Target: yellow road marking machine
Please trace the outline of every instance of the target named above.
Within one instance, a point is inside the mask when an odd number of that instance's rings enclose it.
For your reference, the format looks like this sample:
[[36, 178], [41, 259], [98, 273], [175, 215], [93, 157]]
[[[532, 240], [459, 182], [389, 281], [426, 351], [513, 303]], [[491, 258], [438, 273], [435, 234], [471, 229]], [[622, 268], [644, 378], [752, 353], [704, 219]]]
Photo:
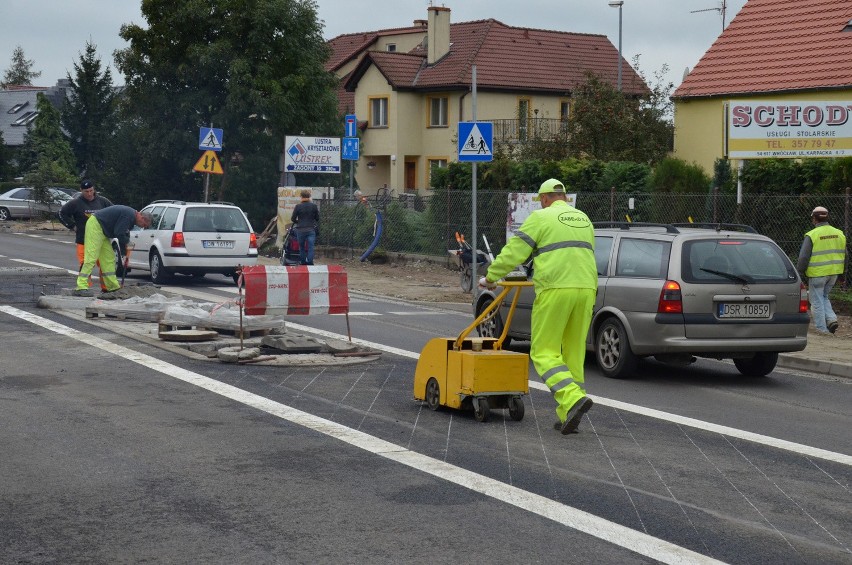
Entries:
[[[476, 420], [482, 422], [487, 421], [490, 408], [508, 408], [510, 416], [514, 421], [521, 421], [524, 415], [523, 395], [529, 394], [528, 376], [529, 358], [527, 354], [501, 350], [520, 295], [521, 287], [533, 285], [528, 281], [501, 281], [503, 289], [491, 304], [456, 338], [446, 337], [431, 339], [422, 350], [417, 364], [414, 381], [414, 395], [416, 400], [425, 400], [430, 409], [437, 410], [441, 405], [453, 408], [473, 408]], [[513, 287], [515, 291], [500, 338], [473, 338], [467, 337], [478, 325], [497, 313], [504, 299]]]

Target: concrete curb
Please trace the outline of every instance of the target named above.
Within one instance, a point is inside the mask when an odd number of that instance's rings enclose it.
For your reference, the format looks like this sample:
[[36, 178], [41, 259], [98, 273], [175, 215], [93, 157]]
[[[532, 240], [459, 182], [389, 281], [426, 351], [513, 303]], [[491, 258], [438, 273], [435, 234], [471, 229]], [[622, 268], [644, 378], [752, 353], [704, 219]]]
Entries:
[[785, 368], [800, 370], [844, 378], [852, 379], [852, 365], [846, 363], [808, 359], [792, 355], [780, 354], [777, 366]]

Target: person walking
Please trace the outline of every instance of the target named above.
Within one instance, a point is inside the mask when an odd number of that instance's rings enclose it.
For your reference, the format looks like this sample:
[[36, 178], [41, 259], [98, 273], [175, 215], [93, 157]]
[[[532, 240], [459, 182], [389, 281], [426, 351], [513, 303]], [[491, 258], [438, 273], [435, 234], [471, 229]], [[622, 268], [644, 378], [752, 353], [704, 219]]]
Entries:
[[800, 250], [796, 268], [807, 280], [812, 316], [817, 333], [824, 335], [834, 334], [838, 327], [837, 316], [833, 310], [829, 297], [830, 292], [840, 276], [844, 274], [846, 258], [846, 237], [842, 231], [830, 225], [828, 209], [818, 205], [811, 213], [811, 218], [814, 228], [806, 233]]
[[300, 251], [300, 263], [303, 265], [313, 265], [314, 255], [314, 247], [319, 231], [319, 223], [320, 219], [317, 205], [311, 201], [311, 191], [306, 189], [301, 191], [301, 202], [295, 206], [293, 213], [291, 217], [291, 222], [295, 225], [295, 229]]
[[[129, 231], [134, 225], [146, 228], [151, 226], [151, 214], [141, 213], [130, 207], [122, 205], [113, 205], [93, 213], [86, 222], [84, 244], [84, 260], [81, 266], [73, 295], [78, 296], [93, 296], [88, 285], [88, 280], [95, 265], [99, 261], [102, 268], [101, 277], [106, 287], [106, 292], [110, 292], [120, 289], [120, 284], [115, 273], [115, 258], [111, 240], [117, 238], [123, 256], [126, 252], [126, 247], [129, 241]], [[106, 271], [102, 270], [106, 264]]]
[[479, 285], [494, 289], [496, 282], [529, 257], [533, 257], [533, 281], [536, 294], [531, 313], [531, 359], [540, 377], [552, 392], [557, 404], [556, 412], [559, 419], [553, 427], [563, 434], [576, 432], [583, 415], [594, 405], [581, 386], [584, 381], [585, 343], [591, 320], [598, 284], [597, 269], [594, 252], [594, 228], [586, 214], [568, 204], [564, 185], [555, 178], [542, 183], [538, 192], [542, 209], [532, 212], [494, 260]]
[[[86, 223], [93, 212], [113, 205], [110, 200], [96, 193], [95, 185], [90, 180], [83, 180], [80, 185], [80, 194], [70, 200], [61, 207], [59, 214], [59, 221], [68, 228], [75, 230], [76, 251], [78, 262], [81, 268], [84, 260], [84, 240]], [[98, 266], [101, 271], [100, 282], [102, 291], [106, 291], [106, 287], [103, 281], [103, 273], [98, 262]], [[91, 286], [91, 277], [88, 284]]]

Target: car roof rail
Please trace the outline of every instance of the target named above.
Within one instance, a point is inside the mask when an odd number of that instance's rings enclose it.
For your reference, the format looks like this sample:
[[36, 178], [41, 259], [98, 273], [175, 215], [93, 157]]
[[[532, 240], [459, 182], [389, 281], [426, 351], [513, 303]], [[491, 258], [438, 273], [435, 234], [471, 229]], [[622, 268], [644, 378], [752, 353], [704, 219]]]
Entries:
[[634, 227], [652, 227], [665, 228], [667, 233], [680, 233], [680, 232], [675, 225], [667, 223], [630, 222], [622, 221], [614, 221], [610, 222], [594, 222], [594, 228], [618, 228], [624, 230], [628, 230]]
[[171, 203], [174, 204], [185, 204], [186, 202], [181, 200], [167, 199], [164, 199], [160, 200], [155, 200], [148, 205], [153, 204]]
[[724, 223], [702, 222], [696, 223], [675, 223], [674, 226], [688, 228], [710, 229], [714, 229], [717, 231], [727, 230], [734, 231], [742, 231], [748, 233], [759, 233], [751, 226], [743, 224]]
[[234, 206], [234, 203], [225, 201], [212, 201], [207, 204], [227, 205]]

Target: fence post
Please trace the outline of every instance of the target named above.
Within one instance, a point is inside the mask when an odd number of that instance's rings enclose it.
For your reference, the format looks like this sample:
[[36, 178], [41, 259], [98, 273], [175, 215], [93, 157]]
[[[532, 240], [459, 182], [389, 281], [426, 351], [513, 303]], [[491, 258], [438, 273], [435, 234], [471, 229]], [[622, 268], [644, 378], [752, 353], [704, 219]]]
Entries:
[[613, 186], [611, 187], [610, 196], [610, 220], [611, 222], [615, 221], [614, 218], [615, 196], [615, 187]]
[[719, 188], [714, 186], [713, 190], [713, 194], [712, 198], [713, 204], [713, 223], [718, 223], [718, 198]]

